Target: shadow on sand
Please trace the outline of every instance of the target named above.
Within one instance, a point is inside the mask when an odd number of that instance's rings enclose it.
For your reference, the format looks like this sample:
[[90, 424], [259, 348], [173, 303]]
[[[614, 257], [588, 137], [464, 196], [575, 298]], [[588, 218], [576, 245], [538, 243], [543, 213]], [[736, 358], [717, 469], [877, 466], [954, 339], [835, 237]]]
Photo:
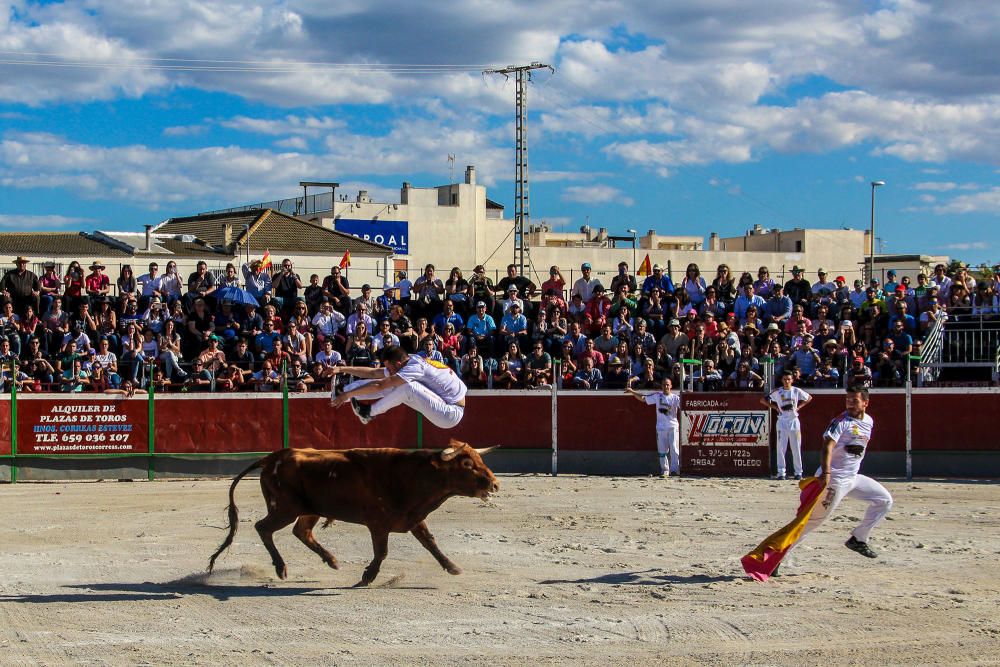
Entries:
[[669, 574], [657, 569], [644, 570], [646, 571], [628, 572], [616, 572], [589, 578], [558, 580], [544, 580], [538, 583], [543, 584], [588, 584], [621, 585], [656, 586], [670, 584], [702, 584], [720, 582], [729, 582], [741, 580], [743, 578], [733, 575], [720, 575], [716, 576], [704, 574], [682, 575]]

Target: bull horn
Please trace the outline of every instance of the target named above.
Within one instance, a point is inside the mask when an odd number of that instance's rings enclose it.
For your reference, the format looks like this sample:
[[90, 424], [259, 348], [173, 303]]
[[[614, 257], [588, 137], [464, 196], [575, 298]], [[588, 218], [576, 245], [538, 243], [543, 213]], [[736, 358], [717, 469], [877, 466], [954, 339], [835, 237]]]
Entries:
[[460, 449], [455, 447], [450, 447], [441, 451], [441, 457], [443, 461], [449, 461], [456, 457], [460, 453]]
[[484, 448], [476, 448], [475, 451], [481, 456], [485, 455], [500, 447], [499, 445], [495, 445], [497, 446], [492, 446]]

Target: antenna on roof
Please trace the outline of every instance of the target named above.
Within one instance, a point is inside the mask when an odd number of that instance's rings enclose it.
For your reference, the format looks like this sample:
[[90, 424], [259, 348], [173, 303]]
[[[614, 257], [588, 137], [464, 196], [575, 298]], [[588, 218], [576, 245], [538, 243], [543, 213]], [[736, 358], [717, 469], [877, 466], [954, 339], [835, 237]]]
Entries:
[[456, 159], [456, 155], [449, 153], [447, 157], [448, 162], [450, 171], [449, 180], [449, 184], [453, 184], [455, 181], [454, 172]]

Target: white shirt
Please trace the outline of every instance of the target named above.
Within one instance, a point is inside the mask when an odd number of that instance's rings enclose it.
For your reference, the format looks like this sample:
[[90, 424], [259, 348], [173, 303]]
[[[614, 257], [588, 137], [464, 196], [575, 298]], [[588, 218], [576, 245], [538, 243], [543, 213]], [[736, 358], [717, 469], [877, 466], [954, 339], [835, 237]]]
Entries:
[[857, 475], [871, 437], [873, 426], [873, 419], [867, 414], [861, 419], [852, 418], [846, 411], [830, 423], [823, 435], [824, 441], [829, 438], [835, 441], [831, 462], [831, 481], [836, 480], [843, 481], [852, 479]]
[[394, 287], [399, 290], [399, 298], [402, 299], [410, 298], [413, 283], [407, 279], [404, 278], [395, 283]]
[[323, 336], [334, 336], [346, 323], [346, 319], [344, 315], [338, 311], [333, 310], [327, 313], [319, 312], [313, 317], [312, 323]]
[[467, 391], [467, 387], [451, 368], [439, 362], [431, 361], [417, 355], [410, 355], [408, 362], [395, 374], [408, 383], [418, 383], [425, 386], [447, 403], [453, 405], [464, 399]]
[[151, 277], [148, 273], [139, 277], [137, 281], [142, 287], [142, 296], [153, 296], [154, 291], [161, 291], [162, 275], [158, 275], [155, 277]]
[[658, 431], [676, 429], [678, 425], [677, 417], [680, 406], [680, 395], [672, 393], [668, 395], [661, 391], [644, 396], [644, 402], [648, 405], [655, 405], [657, 409], [657, 415], [656, 428]]
[[770, 394], [769, 399], [779, 407], [778, 420], [783, 426], [790, 425], [798, 421], [800, 403], [808, 400], [812, 397], [800, 387], [793, 387], [787, 391], [784, 387], [780, 387]]
[[600, 282], [596, 277], [592, 277], [589, 281], [582, 277], [579, 277], [574, 283], [570, 296], [572, 298], [573, 295], [579, 293], [582, 298], [584, 303], [588, 302], [592, 296], [594, 287]]

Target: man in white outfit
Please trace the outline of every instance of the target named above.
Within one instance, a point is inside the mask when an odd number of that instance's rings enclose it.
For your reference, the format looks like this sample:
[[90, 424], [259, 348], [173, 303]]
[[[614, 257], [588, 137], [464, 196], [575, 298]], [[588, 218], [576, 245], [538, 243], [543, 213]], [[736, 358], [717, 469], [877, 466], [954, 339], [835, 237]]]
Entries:
[[[630, 388], [626, 388], [626, 393], [631, 395], [638, 400], [648, 405], [655, 405], [657, 409], [656, 420], [656, 438], [661, 476], [680, 475], [679, 450], [679, 435], [678, 414], [680, 406], [680, 396], [672, 393], [672, 380], [668, 377], [663, 379], [661, 391], [643, 395]], [[666, 462], [669, 453], [669, 468]]]
[[[448, 429], [458, 425], [464, 414], [466, 386], [449, 366], [414, 355], [409, 355], [399, 346], [387, 346], [381, 354], [383, 368], [377, 368], [344, 366], [329, 369], [329, 374], [346, 373], [361, 379], [346, 386], [343, 391], [330, 402], [336, 409], [349, 402], [363, 424], [367, 424], [376, 417], [402, 404], [409, 406], [421, 414], [437, 427]], [[358, 399], [377, 399], [373, 404], [361, 404]]]
[[867, 545], [873, 529], [885, 518], [892, 506], [892, 498], [888, 491], [876, 481], [859, 473], [861, 462], [867, 450], [873, 428], [873, 419], [865, 413], [869, 400], [868, 389], [857, 387], [847, 389], [846, 411], [831, 422], [823, 435], [822, 464], [816, 475], [825, 483], [825, 495], [821, 502], [817, 503], [795, 547], [812, 531], [831, 517], [844, 497], [850, 497], [870, 503], [859, 525], [853, 530], [850, 539], [844, 544], [850, 549], [869, 558], [876, 558], [877, 554]]
[[775, 479], [782, 480], [786, 479], [786, 449], [791, 448], [795, 479], [800, 480], [803, 474], [801, 451], [801, 429], [798, 412], [812, 400], [812, 396], [800, 388], [793, 386], [794, 375], [789, 371], [784, 371], [781, 377], [781, 387], [774, 390], [767, 399], [761, 399], [761, 403], [766, 407], [777, 410], [777, 467]]

